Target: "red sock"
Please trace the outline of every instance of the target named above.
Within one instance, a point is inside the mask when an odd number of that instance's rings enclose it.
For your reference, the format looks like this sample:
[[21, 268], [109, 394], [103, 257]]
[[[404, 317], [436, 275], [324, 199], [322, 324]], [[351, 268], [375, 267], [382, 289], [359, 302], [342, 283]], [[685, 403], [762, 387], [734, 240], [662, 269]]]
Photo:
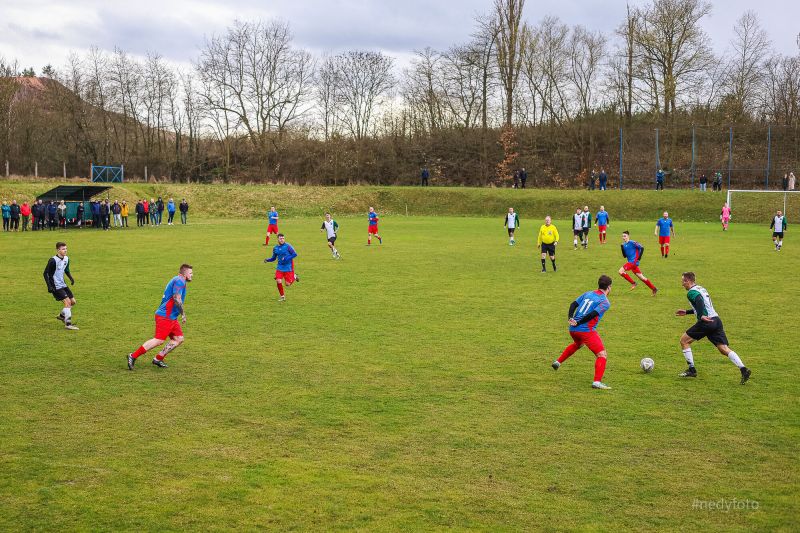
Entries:
[[597, 357], [595, 361], [595, 366], [594, 381], [601, 381], [605, 370], [607, 359], [606, 357]]
[[280, 295], [283, 296], [284, 296], [284, 288], [282, 283], [277, 283], [278, 290]]
[[135, 359], [144, 354], [147, 350], [141, 345], [134, 353], [133, 351], [132, 357]]
[[572, 343], [566, 347], [558, 359], [558, 363], [562, 363], [577, 351], [580, 347], [580, 345], [576, 343]]
[[156, 360], [163, 361], [165, 357], [165, 355], [158, 353], [155, 357]]
[[625, 279], [631, 284], [633, 285], [635, 283], [633, 279], [626, 273], [624, 273], [620, 275]]
[[265, 240], [265, 244], [267, 245], [269, 244], [269, 240], [270, 240], [269, 234], [268, 233]]
[[654, 290], [656, 287], [651, 283], [649, 279], [646, 279], [642, 281], [652, 290]]
[[665, 255], [668, 255], [669, 251], [669, 245], [665, 245], [664, 249]]
[[368, 237], [368, 244], [371, 244], [371, 237]]

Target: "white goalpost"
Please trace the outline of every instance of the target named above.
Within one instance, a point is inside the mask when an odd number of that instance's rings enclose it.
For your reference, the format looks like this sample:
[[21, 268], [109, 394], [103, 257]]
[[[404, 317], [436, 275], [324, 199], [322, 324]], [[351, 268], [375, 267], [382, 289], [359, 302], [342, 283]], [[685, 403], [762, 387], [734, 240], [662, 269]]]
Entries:
[[788, 200], [789, 195], [800, 194], [800, 191], [787, 191], [757, 190], [739, 190], [729, 189], [727, 192], [727, 203], [729, 207], [733, 210], [733, 206], [732, 201], [733, 193], [752, 193], [775, 194], [783, 194], [783, 213], [786, 214], [787, 198]]

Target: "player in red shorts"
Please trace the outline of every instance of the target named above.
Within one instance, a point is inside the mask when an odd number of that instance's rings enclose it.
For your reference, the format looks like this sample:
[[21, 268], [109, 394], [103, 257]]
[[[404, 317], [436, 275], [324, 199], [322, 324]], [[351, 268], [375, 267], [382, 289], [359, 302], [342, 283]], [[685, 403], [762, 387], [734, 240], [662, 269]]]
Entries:
[[167, 368], [164, 357], [184, 342], [184, 336], [178, 318], [185, 324], [186, 320], [184, 305], [186, 294], [186, 284], [192, 281], [193, 270], [191, 265], [184, 264], [179, 268], [179, 273], [169, 281], [166, 287], [159, 307], [155, 314], [155, 332], [154, 337], [144, 343], [132, 353], [128, 354], [127, 359], [128, 370], [133, 370], [137, 358], [151, 349], [161, 345], [167, 338], [171, 339], [167, 344], [152, 360], [153, 365], [163, 368]]
[[630, 240], [629, 231], [624, 231], [622, 235], [623, 244], [621, 245], [622, 255], [628, 261], [619, 269], [619, 274], [631, 284], [631, 290], [635, 289], [637, 285], [635, 281], [626, 272], [631, 271], [651, 289], [653, 296], [655, 296], [658, 290], [642, 273], [639, 267], [639, 263], [643, 253], [644, 247], [640, 243]]
[[599, 235], [599, 239], [601, 244], [605, 244], [607, 236], [607, 229], [610, 224], [610, 217], [607, 211], [605, 211], [604, 206], [600, 206], [600, 210], [597, 212], [595, 222], [598, 228]]
[[669, 217], [668, 212], [664, 211], [662, 219], [661, 217], [656, 223], [654, 234], [658, 237], [661, 250], [661, 254], [663, 258], [668, 258], [670, 243], [670, 238], [675, 236], [673, 222]]
[[598, 281], [598, 289], [584, 293], [571, 303], [568, 314], [569, 332], [574, 342], [567, 346], [557, 360], [551, 365], [554, 370], [558, 370], [563, 363], [583, 346], [588, 348], [596, 355], [594, 378], [591, 388], [600, 389], [608, 389], [612, 388], [602, 382], [607, 360], [607, 353], [601, 339], [596, 331], [597, 325], [604, 314], [610, 307], [610, 303], [607, 297], [610, 291], [612, 280], [608, 275], [601, 275]]
[[273, 234], [277, 235], [279, 232], [278, 225], [278, 221], [279, 217], [277, 212], [275, 206], [271, 206], [268, 216], [269, 222], [268, 226], [264, 245], [266, 246], [269, 245], [270, 235]]
[[369, 207], [368, 240], [367, 245], [371, 245], [372, 236], [374, 235], [378, 239], [380, 244], [382, 244], [382, 239], [378, 232], [378, 222], [379, 218], [373, 207]]
[[285, 235], [278, 233], [278, 244], [274, 247], [272, 257], [264, 259], [264, 263], [278, 261], [275, 274], [275, 278], [280, 297], [279, 301], [285, 301], [284, 283], [287, 287], [299, 280], [294, 271], [294, 259], [298, 255], [293, 247], [285, 241]]

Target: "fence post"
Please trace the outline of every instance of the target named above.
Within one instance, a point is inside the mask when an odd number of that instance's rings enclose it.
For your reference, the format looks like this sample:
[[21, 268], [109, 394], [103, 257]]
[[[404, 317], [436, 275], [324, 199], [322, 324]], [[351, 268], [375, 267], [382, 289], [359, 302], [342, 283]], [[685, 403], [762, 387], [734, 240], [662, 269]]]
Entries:
[[729, 151], [728, 174], [728, 190], [731, 186], [732, 160], [732, 146], [733, 134], [732, 125], [729, 128]]
[[67, 176], [66, 169], [66, 163], [64, 162], [62, 162], [62, 174], [64, 179], [66, 180]]
[[144, 168], [144, 181], [147, 182], [148, 182], [148, 172], [147, 165], [145, 165]]
[[769, 177], [771, 162], [771, 125], [768, 125], [768, 144], [767, 163], [765, 181], [765, 189], [769, 190]]
[[7, 159], [5, 162], [5, 176], [8, 177], [9, 177], [9, 162]]
[[660, 162], [659, 138], [659, 130], [657, 127], [655, 130], [655, 138], [656, 146], [655, 144], [656, 166], [656, 171], [660, 170], [661, 167]]
[[90, 181], [92, 182], [94, 181], [93, 166], [93, 162], [90, 162], [90, 175], [89, 173]]
[[695, 127], [693, 124], [692, 129], [692, 136], [691, 169], [690, 173], [691, 183], [691, 188], [694, 189], [695, 165]]
[[34, 173], [36, 178], [38, 178], [38, 161], [35, 162]]
[[619, 189], [622, 190], [623, 186], [623, 129], [621, 126], [619, 129]]

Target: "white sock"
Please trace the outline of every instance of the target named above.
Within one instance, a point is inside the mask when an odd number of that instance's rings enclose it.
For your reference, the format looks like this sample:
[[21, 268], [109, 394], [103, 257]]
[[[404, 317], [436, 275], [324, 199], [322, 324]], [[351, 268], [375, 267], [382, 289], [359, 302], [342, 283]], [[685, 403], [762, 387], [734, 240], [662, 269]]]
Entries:
[[728, 357], [738, 368], [742, 368], [745, 366], [736, 352], [732, 351], [730, 351], [728, 355]]
[[578, 237], [574, 238], [574, 246], [577, 246], [577, 238]]
[[694, 366], [692, 350], [691, 348], [687, 348], [682, 350], [684, 356], [689, 366], [692, 367]]
[[70, 324], [71, 320], [71, 308], [69, 308], [65, 307], [62, 312], [64, 316], [65, 322], [66, 324]]
[[782, 246], [782, 240], [778, 241], [778, 247], [781, 248]]

